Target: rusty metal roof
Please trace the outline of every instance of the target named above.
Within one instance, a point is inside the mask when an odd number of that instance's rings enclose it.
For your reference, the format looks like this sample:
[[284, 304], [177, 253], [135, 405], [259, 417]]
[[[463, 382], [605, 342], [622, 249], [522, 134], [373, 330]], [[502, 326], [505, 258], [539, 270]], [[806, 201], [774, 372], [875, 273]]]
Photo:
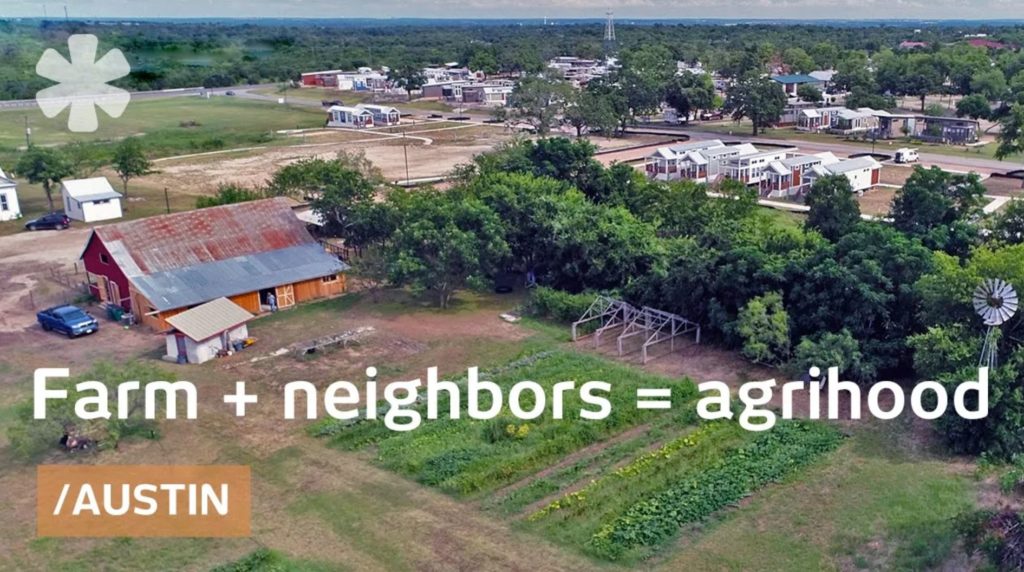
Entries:
[[107, 245], [118, 241], [141, 273], [148, 274], [306, 244], [315, 244], [314, 240], [289, 206], [286, 198], [272, 198], [165, 215], [97, 227], [94, 232]]
[[348, 266], [324, 250], [309, 233], [284, 198], [273, 198], [166, 215], [98, 227], [94, 231], [94, 237], [101, 240], [118, 266], [141, 294], [158, 310], [162, 311], [199, 304], [223, 296], [229, 296], [330, 275], [347, 270]]

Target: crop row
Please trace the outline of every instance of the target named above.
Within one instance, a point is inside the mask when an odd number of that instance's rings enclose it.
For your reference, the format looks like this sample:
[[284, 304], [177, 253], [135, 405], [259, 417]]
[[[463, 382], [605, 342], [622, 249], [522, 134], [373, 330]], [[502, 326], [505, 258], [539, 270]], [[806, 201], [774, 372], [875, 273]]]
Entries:
[[615, 560], [629, 550], [643, 546], [655, 546], [675, 535], [682, 525], [700, 521], [726, 506], [740, 500], [768, 483], [777, 482], [837, 447], [842, 437], [834, 428], [818, 423], [793, 421], [781, 424], [748, 445], [735, 449], [704, 470], [687, 476], [683, 481], [637, 503], [593, 534], [588, 543], [592, 551], [600, 557]]

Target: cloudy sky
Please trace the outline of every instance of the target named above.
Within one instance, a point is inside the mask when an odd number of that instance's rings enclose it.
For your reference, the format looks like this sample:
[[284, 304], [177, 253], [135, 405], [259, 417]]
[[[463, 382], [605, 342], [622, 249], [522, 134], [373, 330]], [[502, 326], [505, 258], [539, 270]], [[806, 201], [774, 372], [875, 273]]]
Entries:
[[633, 18], [756, 18], [856, 19], [910, 18], [921, 19], [973, 19], [1024, 18], [1024, 0], [518, 0], [378, 0], [371, 2], [352, 0], [78, 0], [56, 1], [34, 0], [0, 0], [0, 17], [41, 17], [44, 11], [51, 17], [63, 15], [65, 3], [72, 17], [315, 17], [334, 18], [359, 17], [381, 18], [404, 17], [442, 18], [539, 18], [602, 17], [606, 10], [613, 9], [618, 20]]

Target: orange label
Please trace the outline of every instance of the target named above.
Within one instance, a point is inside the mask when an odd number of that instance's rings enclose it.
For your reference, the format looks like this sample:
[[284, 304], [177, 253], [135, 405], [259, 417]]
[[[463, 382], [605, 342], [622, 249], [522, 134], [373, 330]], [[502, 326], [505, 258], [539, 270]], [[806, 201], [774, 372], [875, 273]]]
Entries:
[[192, 466], [188, 465], [117, 465], [95, 466], [42, 465], [37, 467], [37, 535], [60, 537], [243, 537], [251, 535], [251, 475], [249, 466], [227, 465]]

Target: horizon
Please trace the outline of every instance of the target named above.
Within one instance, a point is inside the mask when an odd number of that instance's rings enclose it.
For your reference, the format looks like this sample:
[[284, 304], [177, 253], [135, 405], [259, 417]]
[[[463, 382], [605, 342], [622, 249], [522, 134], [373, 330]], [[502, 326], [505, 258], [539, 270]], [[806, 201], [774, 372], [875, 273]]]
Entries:
[[[603, 20], [610, 9], [618, 22], [712, 22], [716, 21], [787, 22], [969, 22], [987, 23], [1024, 21], [1014, 0], [934, 0], [929, 3], [913, 0], [886, 1], [882, 0], [789, 0], [778, 5], [767, 0], [653, 0], [605, 3], [582, 0], [552, 4], [529, 0], [497, 5], [479, 0], [462, 3], [451, 0], [418, 0], [403, 3], [387, 1], [369, 5], [338, 3], [327, 0], [280, 0], [273, 2], [258, 0], [225, 0], [214, 3], [207, 0], [184, 0], [170, 4], [148, 0], [69, 0], [65, 2], [37, 2], [30, 0], [6, 0], [0, 10], [0, 19], [27, 19], [58, 20], [91, 20], [95, 19], [116, 21], [187, 20], [399, 21], [404, 20], [447, 21], [516, 21], [581, 22]], [[356, 18], [346, 17], [347, 12], [359, 12]]]

